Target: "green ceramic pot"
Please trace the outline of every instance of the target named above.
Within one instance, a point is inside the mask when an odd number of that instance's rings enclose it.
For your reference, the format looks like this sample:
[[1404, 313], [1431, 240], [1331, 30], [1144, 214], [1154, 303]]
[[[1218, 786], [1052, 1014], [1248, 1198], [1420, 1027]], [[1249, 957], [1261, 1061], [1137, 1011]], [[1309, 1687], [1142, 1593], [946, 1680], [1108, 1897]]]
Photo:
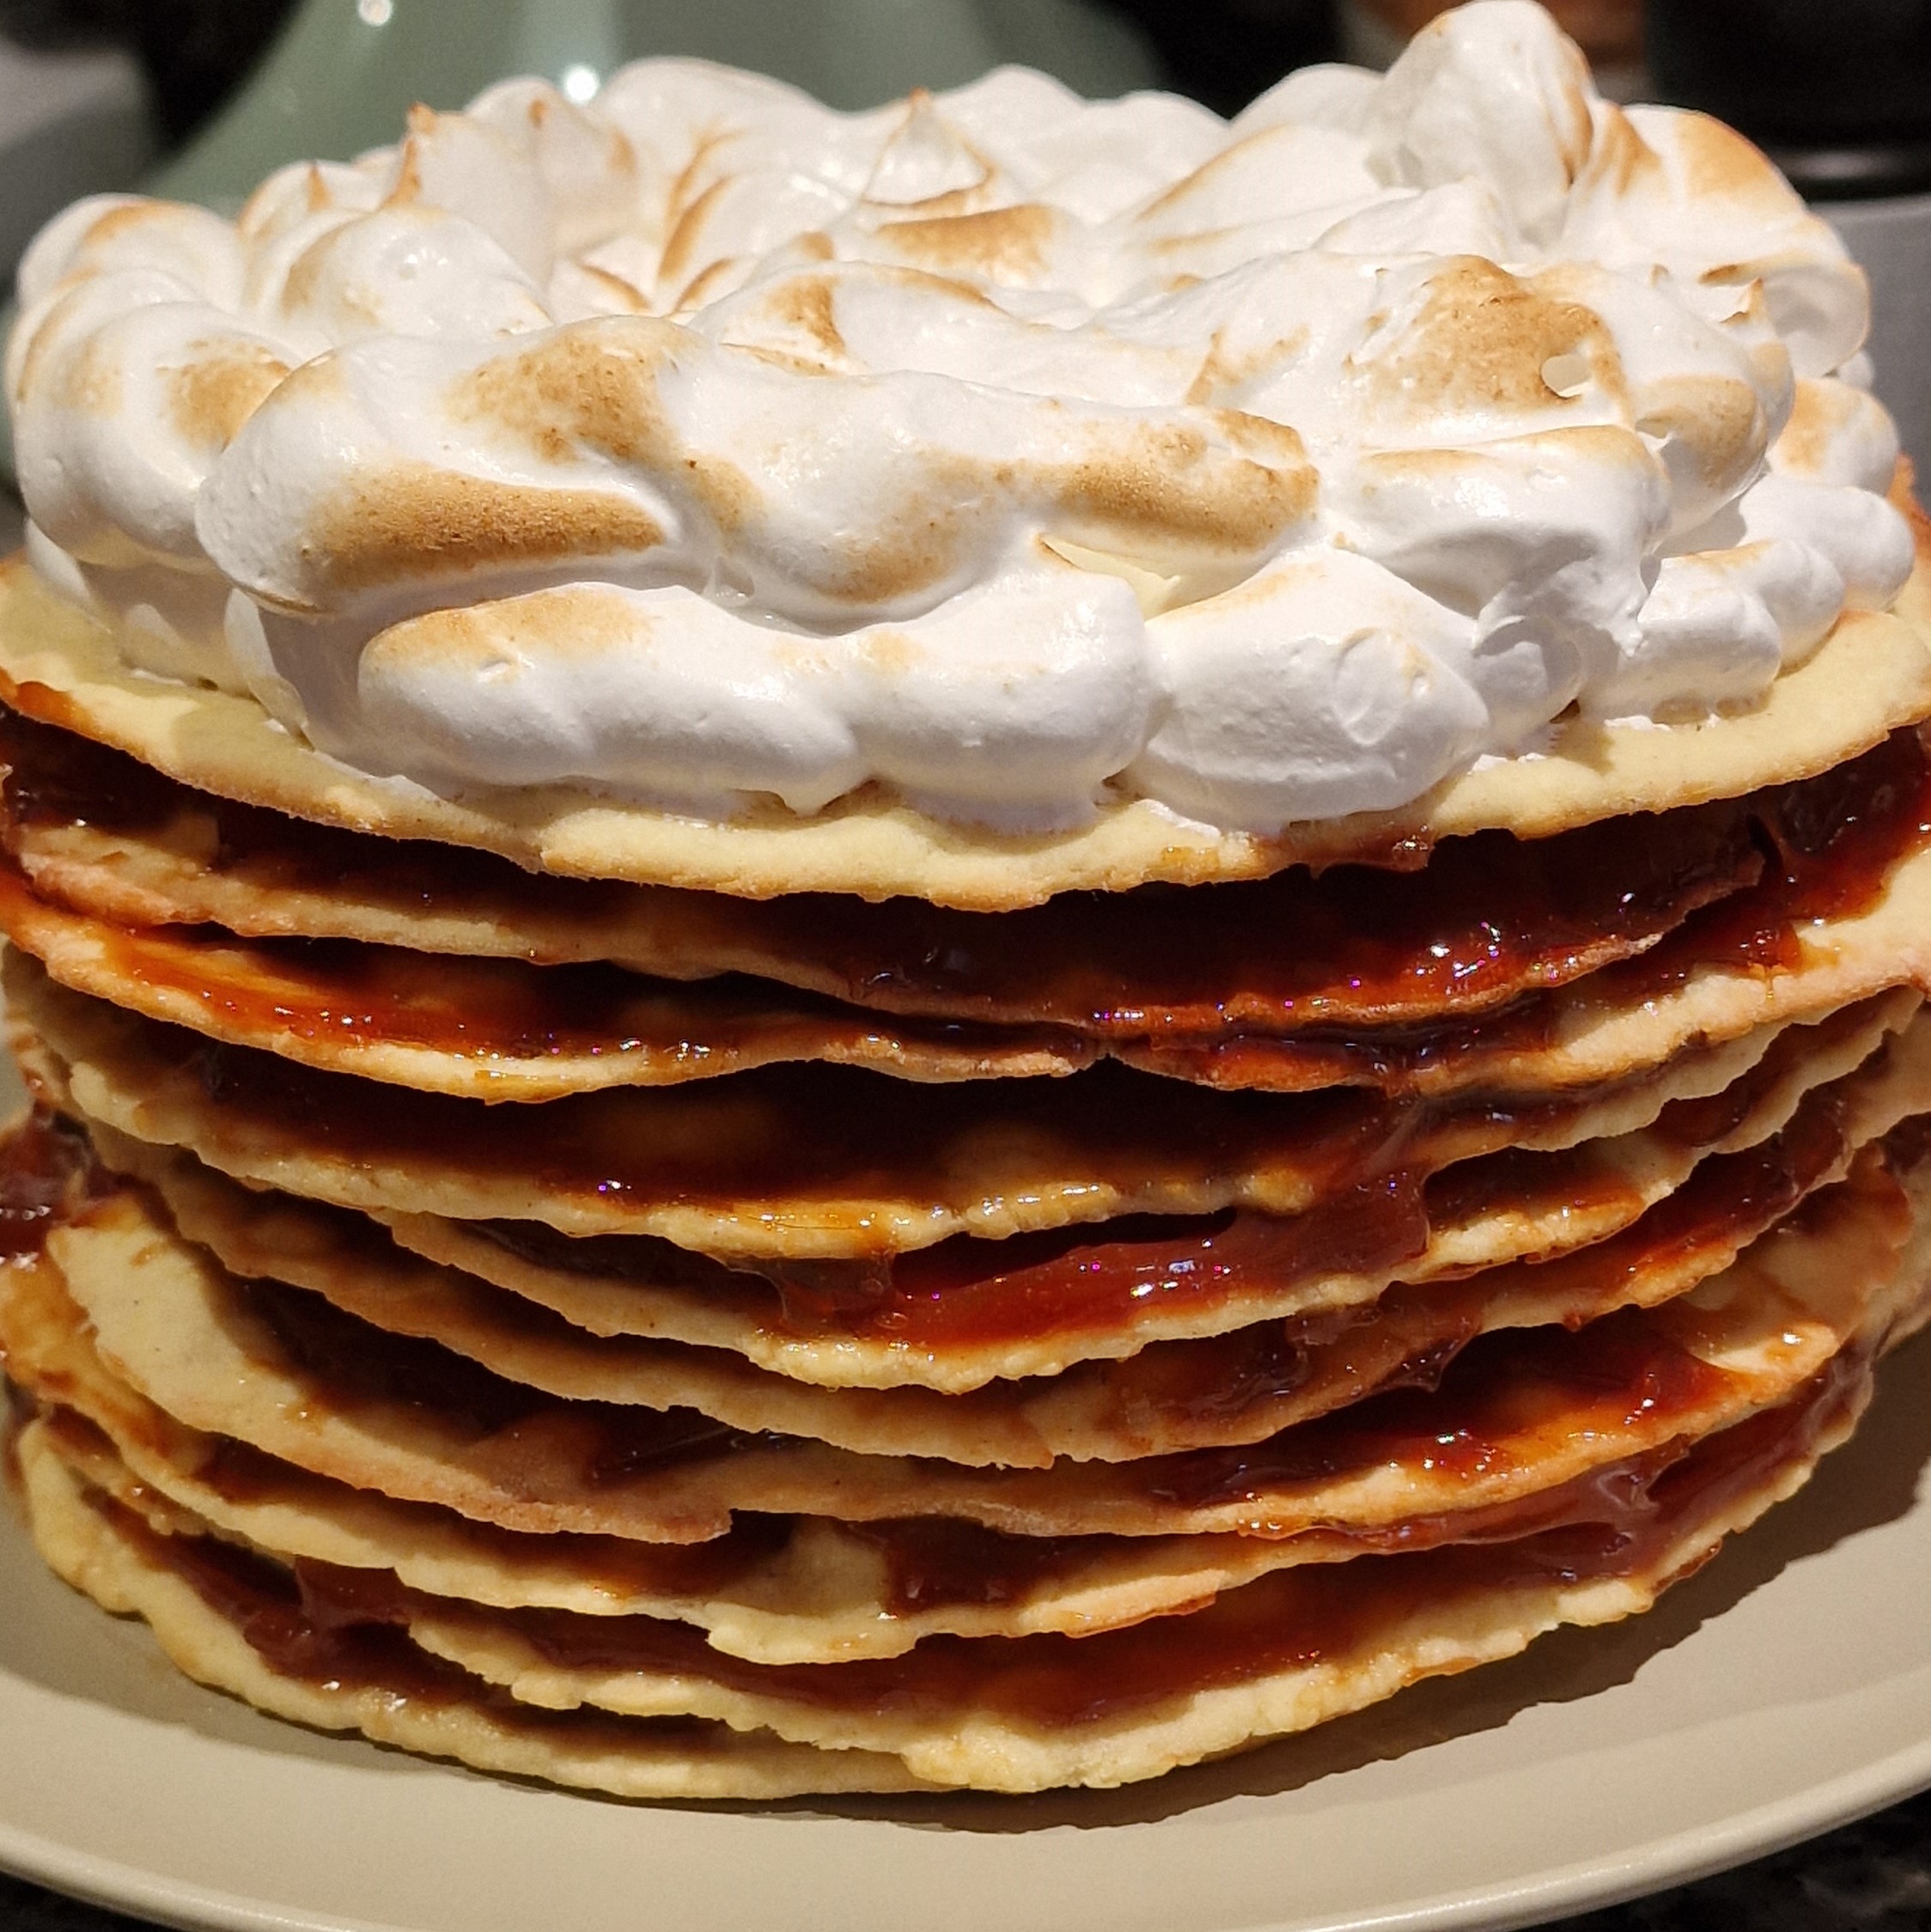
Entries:
[[771, 73], [844, 108], [868, 107], [923, 84], [935, 88], [961, 84], [1005, 62], [1034, 64], [1087, 94], [1109, 95], [1156, 83], [1156, 64], [1132, 29], [1087, 0], [305, 0], [260, 68], [235, 101], [150, 184], [156, 193], [230, 206], [271, 168], [296, 157], [344, 158], [396, 137], [411, 103], [456, 107], [492, 81], [513, 74], [539, 74], [586, 96], [615, 65], [649, 53], [693, 54]]

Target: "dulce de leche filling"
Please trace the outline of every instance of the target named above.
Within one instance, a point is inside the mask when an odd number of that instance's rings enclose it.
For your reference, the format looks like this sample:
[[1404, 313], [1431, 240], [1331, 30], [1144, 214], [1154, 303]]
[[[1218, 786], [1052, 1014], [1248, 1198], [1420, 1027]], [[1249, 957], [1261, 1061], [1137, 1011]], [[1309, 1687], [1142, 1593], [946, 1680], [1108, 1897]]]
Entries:
[[[496, 1613], [544, 1657], [565, 1667], [687, 1674], [811, 1704], [913, 1711], [979, 1705], [1046, 1728], [1102, 1722], [1168, 1697], [1355, 1655], [1417, 1615], [1445, 1613], [1464, 1601], [1605, 1579], [1645, 1576], [1668, 1552], [1676, 1566], [1649, 1582], [1666, 1582], [1712, 1552], [1695, 1534], [1802, 1459], [1860, 1400], [1870, 1362], [1856, 1350], [1842, 1356], [1791, 1399], [1696, 1446], [1638, 1457], [1472, 1527], [1473, 1536], [1438, 1545], [1441, 1525], [1422, 1520], [1364, 1546], [1361, 1558], [1277, 1572], [1194, 1612], [1082, 1639], [1048, 1634], [989, 1641], [935, 1636], [900, 1658], [803, 1667], [751, 1665], [710, 1649], [697, 1628], [642, 1617], [594, 1618], [551, 1610]], [[418, 1597], [384, 1572], [347, 1570], [304, 1561], [289, 1569], [208, 1537], [157, 1537], [124, 1507], [96, 1494], [90, 1499], [146, 1556], [178, 1573], [279, 1673], [315, 1682], [374, 1685], [431, 1700], [485, 1695], [465, 1675], [426, 1657], [403, 1636], [412, 1611], [461, 1615], [461, 1607]], [[900, 1539], [893, 1525], [873, 1529], [891, 1547], [896, 1600], [910, 1606], [949, 1600], [961, 1588], [983, 1602], [1022, 1589], [1068, 1557], [1065, 1545], [1006, 1556], [1016, 1540], [940, 1524], [919, 1526]]]
[[[1525, 1001], [1507, 1038], [1532, 1038], [1544, 994], [1626, 960], [1622, 983], [1662, 988], [1700, 964], [1789, 964], [1795, 925], [1865, 905], [1931, 823], [1931, 783], [1917, 735], [1904, 731], [1830, 773], [1733, 801], [1622, 820], [1529, 842], [1497, 832], [1443, 842], [1413, 871], [1354, 864], [1216, 887], [1063, 894], [1034, 909], [993, 915], [807, 893], [764, 902], [533, 876], [487, 854], [362, 837], [198, 794], [91, 740], [0, 711], [6, 842], [16, 853], [36, 829], [80, 824], [194, 852], [198, 863], [275, 894], [322, 891], [391, 910], [399, 919], [449, 912], [579, 930], [654, 949], [675, 974], [736, 968], [885, 1013], [1006, 1027], [1045, 1026], [1138, 1046], [1145, 1064], [1231, 1082], [1242, 1056], [1259, 1056], [1286, 1085], [1297, 1059], [1322, 1078], [1394, 1078], [1405, 1065], [1492, 1043], [1470, 1020]], [[468, 1051], [562, 1051], [621, 1035], [621, 1003], [643, 990], [632, 977], [589, 961], [539, 973], [475, 970], [438, 990], [452, 964], [377, 947], [295, 940], [256, 942], [285, 1021]], [[137, 948], [142, 971], [193, 975], [198, 951], [222, 940], [172, 928]], [[707, 1021], [702, 996], [687, 993], [700, 1036]]]

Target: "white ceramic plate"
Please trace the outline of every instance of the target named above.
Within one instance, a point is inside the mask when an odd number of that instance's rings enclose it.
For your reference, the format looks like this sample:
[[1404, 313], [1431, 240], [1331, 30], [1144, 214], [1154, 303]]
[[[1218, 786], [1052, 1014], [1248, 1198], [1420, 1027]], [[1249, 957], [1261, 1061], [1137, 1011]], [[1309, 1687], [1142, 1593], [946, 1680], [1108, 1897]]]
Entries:
[[626, 1806], [492, 1780], [271, 1722], [178, 1678], [141, 1626], [113, 1621], [54, 1582], [34, 1557], [11, 1503], [0, 1500], [0, 1867], [172, 1923], [197, 1927], [407, 1929], [407, 1932], [627, 1932], [643, 1925], [706, 1932], [1306, 1932], [1319, 1928], [1514, 1926], [1636, 1894], [1777, 1848], [1931, 1783], [1931, 1335], [1892, 1360], [1865, 1426], [1802, 1492], [1643, 1618], [1605, 1630], [1557, 1632], [1514, 1662], [1427, 1686], [1320, 1733], [1125, 1793], [747, 1807]]

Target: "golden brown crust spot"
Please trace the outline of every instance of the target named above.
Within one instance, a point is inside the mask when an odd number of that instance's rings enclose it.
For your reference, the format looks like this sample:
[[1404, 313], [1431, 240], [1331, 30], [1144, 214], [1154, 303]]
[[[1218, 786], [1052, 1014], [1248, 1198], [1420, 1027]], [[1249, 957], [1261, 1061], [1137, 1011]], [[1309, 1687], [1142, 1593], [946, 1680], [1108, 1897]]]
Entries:
[[679, 211], [666, 242], [660, 264], [660, 276], [663, 281], [676, 281], [691, 271], [708, 213], [731, 184], [731, 177], [722, 176], [710, 183], [691, 204]]
[[1216, 409], [1210, 411], [1213, 419], [1234, 449], [1279, 466], [1295, 466], [1307, 464], [1306, 446], [1299, 432], [1289, 425], [1236, 409]]
[[830, 358], [844, 361], [848, 352], [836, 320], [836, 286], [830, 277], [794, 277], [774, 290], [770, 302], [774, 315], [804, 335]]
[[1800, 473], [1815, 473], [1826, 466], [1833, 438], [1851, 418], [1862, 399], [1843, 386], [1801, 378], [1795, 383], [1792, 411], [1778, 439], [1779, 458]]
[[1599, 182], [1618, 198], [1632, 195], [1641, 177], [1663, 180], [1663, 162], [1619, 107], [1607, 103], [1600, 110], [1587, 174], [1593, 182]]
[[904, 203], [874, 203], [873, 206], [890, 206], [904, 210], [908, 219], [933, 220], [950, 220], [980, 212], [1004, 212], [1001, 210], [981, 210], [976, 205], [984, 196], [992, 174], [990, 165], [978, 181], [914, 202]]
[[[1359, 489], [1363, 500], [1372, 503], [1382, 496], [1432, 482], [1445, 490], [1478, 485], [1488, 466], [1502, 460], [1478, 445], [1461, 448], [1428, 448], [1367, 453], [1359, 462]], [[1575, 451], [1607, 469], [1641, 466], [1654, 472], [1657, 461], [1639, 436], [1620, 425], [1585, 424], [1523, 435], [1508, 440], [1511, 449], [1533, 449], [1551, 454]]]
[[456, 384], [446, 403], [450, 415], [460, 421], [480, 422], [506, 429], [543, 460], [553, 463], [569, 462], [588, 446], [622, 461], [661, 461], [679, 454], [656, 400], [655, 375], [666, 350], [656, 332], [618, 338], [602, 332], [582, 329], [563, 333], [486, 363]]
[[[726, 345], [801, 373], [816, 375], [860, 370], [865, 366], [854, 359], [837, 321], [837, 306], [842, 285], [836, 274], [804, 271], [765, 284], [742, 324], [722, 337]], [[867, 266], [867, 278], [987, 310], [996, 306], [974, 285], [917, 268]]]
[[857, 639], [858, 655], [874, 673], [886, 680], [905, 676], [918, 668], [929, 655], [911, 637], [899, 631], [884, 629], [868, 631]]
[[612, 588], [574, 584], [512, 598], [423, 613], [381, 631], [365, 648], [363, 664], [370, 672], [436, 668], [476, 677], [503, 669], [531, 651], [549, 661], [591, 659], [617, 649], [648, 648], [652, 625], [649, 615]]
[[710, 263], [670, 302], [667, 313], [674, 315], [687, 314], [710, 299], [715, 286], [727, 281], [735, 265], [736, 258], [726, 257]]
[[[866, 264], [864, 267], [868, 277], [895, 286], [950, 299], [963, 306], [996, 312], [998, 305], [974, 283], [918, 266]], [[791, 291], [798, 281], [816, 281], [825, 288], [826, 302], [834, 306], [841, 284], [835, 274], [793, 277], [771, 284], [764, 298], [767, 313], [795, 326], [807, 326], [809, 318], [790, 309]], [[837, 348], [844, 354], [844, 346], [841, 335]]]
[[[974, 212], [975, 205], [994, 180], [997, 172], [993, 162], [953, 129], [953, 138], [979, 169], [976, 180], [917, 201], [873, 204], [902, 207], [908, 214], [914, 210], [926, 218], [946, 218]], [[904, 113], [892, 138], [910, 130], [921, 113], [932, 108], [933, 97], [929, 89], [915, 87], [906, 97]]]
[[733, 347], [739, 352], [768, 366], [796, 375], [817, 377], [838, 372], [819, 357], [785, 350], [763, 344], [734, 344]]
[[338, 226], [319, 238], [291, 262], [283, 282], [282, 306], [284, 312], [328, 306], [371, 327], [381, 327], [383, 318], [377, 305], [345, 282], [330, 290], [327, 302], [318, 302], [320, 289], [328, 277], [337, 247], [348, 229]]
[[1254, 144], [1278, 137], [1278, 129], [1269, 127], [1227, 145], [1148, 204], [1135, 218], [1138, 222], [1158, 218], [1184, 204], [1200, 186], [1211, 181], [1216, 174], [1244, 162]]
[[648, 314], [649, 302], [645, 295], [629, 281], [612, 271], [580, 262], [576, 265], [623, 314]]
[[[1184, 399], [1191, 405], [1209, 404], [1228, 389], [1238, 387], [1264, 370], [1295, 361], [1305, 350], [1310, 333], [1304, 325], [1257, 348], [1245, 357], [1231, 355], [1225, 345], [1225, 329], [1214, 330], [1207, 353]], [[1176, 277], [1179, 286], [1191, 285], [1198, 277]]]
[[998, 304], [973, 283], [929, 269], [908, 266], [882, 271], [903, 286], [923, 289], [951, 298], [966, 307], [998, 311]]
[[607, 556], [644, 552], [663, 542], [662, 529], [644, 510], [612, 494], [576, 489], [531, 488], [408, 465], [365, 476], [318, 508], [304, 551], [317, 576], [331, 592], [351, 593], [411, 580], [439, 580], [591, 554]]
[[1090, 534], [1136, 560], [1158, 558], [1176, 547], [1211, 555], [1252, 554], [1313, 509], [1319, 478], [1305, 463], [1276, 468], [1215, 448], [1202, 429], [1188, 424], [1090, 425], [1082, 454], [1054, 462], [984, 464], [961, 458], [933, 461], [928, 491], [888, 507], [860, 544], [818, 580], [820, 589], [834, 596], [874, 605], [929, 589], [950, 574], [971, 524], [959, 512], [992, 492], [1033, 497], [1072, 527], [1055, 533], [1081, 543]]
[[51, 352], [51, 345], [55, 339], [60, 318], [74, 299], [72, 292], [53, 305], [26, 344], [9, 400], [18, 408], [21, 400], [38, 387], [41, 366]]
[[[1255, 551], [1312, 509], [1319, 483], [1293, 431], [1228, 412], [1222, 429], [1238, 450], [1254, 450], [1262, 460], [1213, 448], [1203, 429], [1191, 424], [1097, 423], [1087, 425], [1079, 452], [1057, 463], [933, 462], [926, 491], [880, 507], [878, 518], [813, 582], [821, 594], [859, 603], [881, 603], [930, 588], [952, 572], [974, 507], [990, 491], [1030, 493], [1127, 546], [1173, 542], [1217, 555]], [[504, 428], [547, 462], [563, 463], [591, 448], [620, 463], [678, 476], [727, 533], [746, 527], [758, 508], [756, 484], [734, 464], [688, 449], [666, 417], [656, 396], [656, 374], [669, 350], [664, 337], [577, 329], [481, 367], [449, 399], [451, 414]]]
[[1753, 202], [1764, 212], [1801, 215], [1801, 204], [1766, 155], [1756, 145], [1730, 126], [1706, 114], [1685, 111], [1677, 123], [1684, 189], [1690, 198]]
[[1209, 554], [1252, 553], [1313, 509], [1318, 489], [1318, 474], [1298, 457], [1298, 436], [1292, 454], [1270, 452], [1270, 464], [1214, 451], [1202, 431], [1187, 424], [1138, 425], [1114, 448], [1097, 436], [1090, 455], [1039, 467], [1042, 489], [1054, 503], [1077, 516], [1090, 517], [1113, 538], [1158, 546], [1164, 539]]
[[624, 465], [679, 473], [683, 485], [696, 494], [721, 530], [733, 531], [746, 521], [757, 503], [756, 488], [742, 471], [723, 459], [689, 451], [663, 414], [656, 393], [656, 373], [669, 353], [667, 333], [623, 331], [569, 331], [483, 366], [460, 383], [448, 402], [452, 416], [496, 424], [510, 431], [545, 461], [564, 463], [589, 448]]
[[393, 206], [414, 203], [420, 198], [423, 190], [421, 170], [421, 142], [435, 131], [437, 118], [434, 111], [419, 102], [411, 107], [406, 119], [407, 134], [399, 149], [398, 177], [386, 204]]
[[1643, 408], [1634, 426], [1647, 436], [1672, 436], [1694, 456], [1701, 479], [1712, 487], [1736, 472], [1740, 459], [1762, 449], [1767, 429], [1757, 393], [1741, 379], [1703, 375], [1660, 377], [1646, 387]]
[[81, 247], [82, 251], [109, 241], [119, 235], [144, 226], [151, 220], [166, 219], [175, 211], [173, 204], [137, 200], [107, 210], [89, 224]]
[[1022, 204], [979, 212], [901, 220], [883, 223], [874, 237], [916, 265], [941, 271], [966, 271], [993, 281], [1024, 281], [1037, 277], [1043, 269], [1048, 247], [1057, 228], [1058, 216], [1051, 207], [1036, 204]]
[[1548, 363], [1560, 357], [1581, 356], [1597, 382], [1615, 395], [1624, 390], [1620, 362], [1609, 331], [1593, 310], [1518, 278], [1491, 262], [1472, 256], [1455, 259], [1429, 280], [1426, 299], [1396, 344], [1361, 357], [1380, 402], [1404, 410], [1449, 416], [1492, 408], [1527, 411], [1554, 407], [1563, 399], [1544, 376]]
[[[277, 192], [279, 174], [266, 178], [244, 202], [235, 218], [236, 231], [246, 240], [259, 241], [263, 223], [277, 211], [283, 198]], [[320, 163], [308, 162], [302, 179], [302, 198], [308, 214], [320, 214], [334, 205]]]
[[188, 442], [212, 453], [224, 449], [258, 407], [289, 373], [289, 367], [263, 344], [250, 342], [209, 340], [190, 345], [191, 361], [168, 373], [167, 383], [170, 419], [178, 433]]
[[698, 192], [696, 186], [700, 170], [719, 148], [727, 145], [737, 137], [737, 131], [726, 127], [710, 129], [697, 137], [690, 157], [669, 188], [666, 199], [667, 219], [673, 222], [685, 210]]
[[570, 264], [582, 276], [596, 286], [599, 292], [621, 315], [649, 315], [652, 303], [635, 282], [628, 282], [609, 269], [594, 269], [586, 260]]
[[925, 499], [901, 501], [864, 536], [855, 536], [848, 551], [821, 565], [813, 574], [813, 584], [821, 595], [860, 605], [876, 606], [927, 592], [941, 583], [955, 569], [964, 525], [953, 513], [961, 496], [984, 490], [984, 476], [961, 466], [957, 495], [940, 479]]

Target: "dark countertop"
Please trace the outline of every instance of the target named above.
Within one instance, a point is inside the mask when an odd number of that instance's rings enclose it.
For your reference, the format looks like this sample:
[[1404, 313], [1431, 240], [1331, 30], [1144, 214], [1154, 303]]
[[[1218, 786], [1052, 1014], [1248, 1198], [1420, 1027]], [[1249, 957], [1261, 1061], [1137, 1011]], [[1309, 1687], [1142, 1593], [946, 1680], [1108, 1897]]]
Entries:
[[[1920, 1932], [1931, 1923], [1931, 1792], [1850, 1826], [1746, 1867], [1639, 1901], [1561, 1922], [1554, 1932]], [[0, 1932], [132, 1932], [141, 1922], [76, 1903], [18, 1880], [0, 1876]]]

